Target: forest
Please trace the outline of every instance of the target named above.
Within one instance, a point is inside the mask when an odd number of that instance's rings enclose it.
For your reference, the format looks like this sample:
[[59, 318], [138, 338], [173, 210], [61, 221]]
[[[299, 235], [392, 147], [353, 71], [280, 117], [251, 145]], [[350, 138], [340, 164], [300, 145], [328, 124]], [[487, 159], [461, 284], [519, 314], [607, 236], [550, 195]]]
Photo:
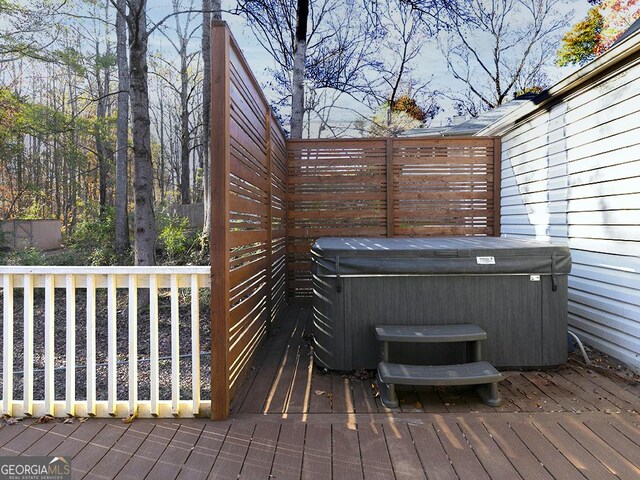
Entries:
[[[567, 7], [559, 0], [244, 0], [224, 2], [217, 0], [0, 0], [0, 219], [56, 219], [62, 222], [64, 250], [46, 254], [30, 249], [10, 252], [0, 247], [0, 263], [26, 264], [137, 265], [208, 263], [210, 56], [210, 22], [233, 21], [271, 61], [263, 85], [289, 137], [396, 136], [409, 129], [429, 126], [434, 118], [474, 117], [525, 92], [539, 92], [554, 82], [553, 65], [581, 65], [605, 51], [639, 15], [638, 1], [588, 0], [588, 17], [571, 26]], [[204, 228], [194, 228], [173, 210], [174, 205], [204, 203]], [[446, 69], [451, 88], [434, 87], [433, 71]], [[437, 50], [445, 64], [425, 66], [424, 57]]]

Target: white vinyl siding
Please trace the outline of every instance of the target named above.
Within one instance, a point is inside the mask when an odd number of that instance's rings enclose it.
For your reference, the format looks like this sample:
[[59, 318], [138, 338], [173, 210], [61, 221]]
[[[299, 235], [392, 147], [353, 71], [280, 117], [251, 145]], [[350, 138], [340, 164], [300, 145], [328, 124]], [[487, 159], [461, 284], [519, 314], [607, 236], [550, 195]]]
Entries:
[[635, 65], [621, 67], [607, 78], [569, 95], [546, 110], [535, 112], [502, 136], [502, 236], [534, 238], [568, 243], [572, 251], [573, 267], [569, 280], [569, 321], [571, 328], [590, 344], [640, 370], [640, 66], [636, 60]]

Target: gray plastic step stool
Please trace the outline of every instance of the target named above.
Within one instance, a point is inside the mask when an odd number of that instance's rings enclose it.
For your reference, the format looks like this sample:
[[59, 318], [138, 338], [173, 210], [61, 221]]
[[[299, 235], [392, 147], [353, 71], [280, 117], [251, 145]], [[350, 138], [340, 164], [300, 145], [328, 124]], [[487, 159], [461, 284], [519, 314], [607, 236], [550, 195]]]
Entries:
[[[496, 384], [504, 378], [490, 363], [481, 360], [481, 342], [487, 338], [486, 332], [477, 325], [469, 324], [458, 325], [437, 325], [421, 326], [387, 325], [375, 327], [376, 338], [381, 342], [381, 361], [378, 365], [379, 386], [382, 403], [389, 408], [395, 408], [399, 405], [395, 389], [395, 384], [441, 386], [466, 385], [477, 385], [476, 392], [487, 405], [495, 407], [501, 405], [502, 401]], [[389, 362], [389, 350], [388, 346], [390, 342], [419, 343], [444, 343], [465, 342], [467, 346], [467, 363], [454, 365], [440, 365], [434, 366], [397, 364]]]

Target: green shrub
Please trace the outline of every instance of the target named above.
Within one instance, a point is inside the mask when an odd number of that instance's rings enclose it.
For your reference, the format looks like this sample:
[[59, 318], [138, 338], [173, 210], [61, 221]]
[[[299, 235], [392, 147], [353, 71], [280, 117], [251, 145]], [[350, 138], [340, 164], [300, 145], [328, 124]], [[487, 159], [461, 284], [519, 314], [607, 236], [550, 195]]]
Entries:
[[88, 218], [77, 224], [72, 234], [68, 237], [67, 242], [68, 246], [72, 249], [75, 255], [75, 262], [79, 265], [91, 265], [95, 266], [116, 265], [122, 263], [124, 259], [119, 259], [115, 251], [115, 214], [113, 208], [108, 208], [102, 218], [98, 217]]
[[23, 247], [9, 253], [7, 260], [7, 263], [11, 265], [30, 266], [38, 266], [47, 264], [45, 258], [42, 252], [32, 247]]
[[171, 265], [177, 265], [192, 264], [194, 253], [199, 250], [200, 243], [198, 234], [195, 230], [190, 228], [188, 219], [179, 215], [169, 213], [163, 211], [158, 214], [157, 222], [158, 228], [158, 236], [159, 258], [161, 263]]

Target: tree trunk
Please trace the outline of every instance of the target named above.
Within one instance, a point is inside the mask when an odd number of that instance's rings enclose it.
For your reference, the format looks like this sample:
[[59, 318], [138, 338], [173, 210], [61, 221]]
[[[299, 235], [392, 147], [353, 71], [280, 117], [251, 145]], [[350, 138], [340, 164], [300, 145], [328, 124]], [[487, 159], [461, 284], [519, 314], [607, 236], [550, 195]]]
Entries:
[[124, 255], [130, 248], [128, 217], [128, 167], [127, 163], [128, 153], [129, 77], [127, 54], [127, 31], [126, 20], [120, 12], [126, 12], [126, 0], [118, 0], [118, 9], [116, 21], [118, 80], [118, 95], [117, 134], [117, 148], [115, 172], [115, 251], [120, 256]]
[[210, 211], [211, 204], [210, 187], [210, 134], [211, 84], [211, 46], [210, 42], [211, 28], [211, 20], [222, 20], [221, 9], [221, 0], [203, 0], [202, 4], [203, 14], [203, 29], [202, 44], [203, 66], [203, 95], [202, 142], [203, 168], [203, 188], [204, 220], [203, 232], [208, 235], [210, 231], [211, 222]]
[[[108, 149], [104, 135], [107, 121], [107, 112], [110, 76], [109, 67], [105, 67], [102, 73], [97, 65], [95, 73], [98, 97], [96, 116], [95, 139], [98, 165], [99, 183], [99, 206], [100, 216], [103, 220], [106, 212], [107, 198], [107, 186], [109, 165], [108, 162]], [[96, 58], [99, 58], [99, 47], [96, 43]], [[107, 55], [109, 52], [109, 47], [107, 47]], [[104, 74], [103, 78], [100, 77]]]
[[307, 35], [307, 26], [309, 6], [309, 0], [298, 0], [297, 5], [297, 15], [296, 42], [294, 50], [292, 86], [291, 134], [291, 139], [298, 139], [302, 138], [304, 118], [304, 79], [306, 55], [307, 43], [306, 39]]
[[190, 141], [188, 96], [189, 92], [189, 78], [187, 68], [187, 42], [186, 37], [181, 39], [180, 52], [180, 60], [181, 64], [180, 75], [181, 79], [180, 100], [181, 107], [180, 130], [180, 155], [181, 169], [180, 184], [181, 204], [190, 204], [190, 150], [189, 145]]
[[153, 205], [153, 171], [151, 158], [150, 135], [150, 123], [147, 68], [147, 50], [148, 36], [146, 22], [146, 0], [130, 0], [130, 32], [130, 92], [133, 126], [132, 130], [133, 138], [135, 216], [135, 265], [155, 265], [155, 250], [157, 237]]

